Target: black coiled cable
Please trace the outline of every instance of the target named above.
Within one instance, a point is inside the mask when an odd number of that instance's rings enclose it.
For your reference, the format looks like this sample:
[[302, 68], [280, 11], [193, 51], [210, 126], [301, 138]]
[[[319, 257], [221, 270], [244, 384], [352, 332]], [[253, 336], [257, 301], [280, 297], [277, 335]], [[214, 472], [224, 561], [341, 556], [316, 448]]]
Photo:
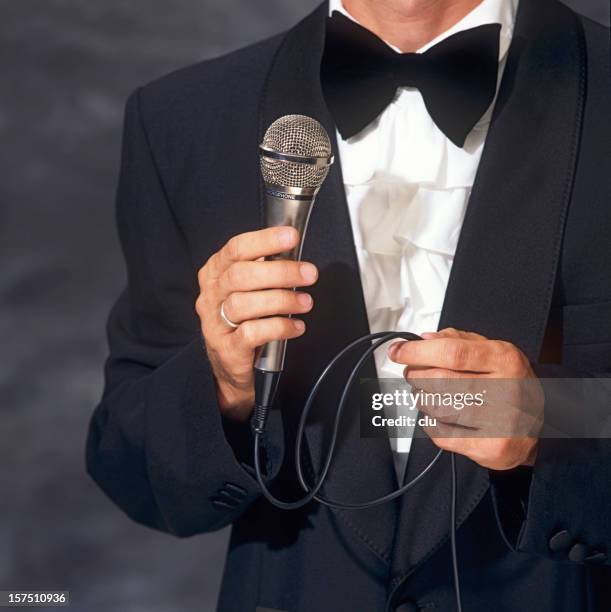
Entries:
[[[413, 341], [422, 340], [418, 335], [407, 332], [379, 332], [366, 335], [353, 341], [340, 351], [327, 365], [308, 394], [298, 425], [295, 447], [295, 467], [300, 485], [305, 492], [304, 497], [292, 502], [283, 501], [275, 497], [266, 485], [262, 471], [260, 459], [260, 449], [265, 430], [268, 410], [273, 403], [273, 397], [257, 398], [252, 424], [254, 435], [254, 465], [257, 481], [265, 498], [277, 508], [288, 510], [299, 509], [314, 500], [327, 507], [345, 510], [357, 510], [375, 507], [396, 499], [411, 489], [427, 475], [439, 460], [444, 451], [440, 449], [428, 465], [414, 478], [396, 490], [379, 498], [360, 503], [346, 503], [327, 499], [319, 493], [328, 475], [336, 445], [342, 414], [354, 383], [366, 361], [377, 348], [394, 339]], [[365, 343], [371, 343], [369, 347], [362, 353], [349, 375], [338, 404], [328, 449], [318, 480], [310, 486], [305, 480], [301, 460], [301, 455], [306, 422], [313, 404], [322, 385], [330, 373], [350, 350]], [[456, 598], [457, 612], [462, 612], [458, 564], [456, 549], [456, 510], [457, 482], [455, 457], [452, 452], [451, 457], [452, 487], [451, 500], [451, 544], [454, 586]], [[258, 372], [264, 375], [268, 374], [277, 378], [278, 373], [266, 372]], [[276, 388], [276, 384], [267, 384], [260, 388]]]

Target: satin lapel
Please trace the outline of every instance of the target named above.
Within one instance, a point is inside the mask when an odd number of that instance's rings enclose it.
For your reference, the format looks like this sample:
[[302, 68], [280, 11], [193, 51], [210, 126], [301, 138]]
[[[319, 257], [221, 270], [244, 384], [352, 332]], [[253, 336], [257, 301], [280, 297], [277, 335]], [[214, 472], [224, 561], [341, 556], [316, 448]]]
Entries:
[[[315, 303], [314, 311], [306, 319], [307, 331], [303, 338], [288, 344], [287, 365], [281, 385], [280, 405], [289, 407], [282, 417], [288, 422], [289, 433], [294, 430], [294, 422], [309, 390], [330, 359], [349, 342], [369, 332], [368, 323], [338, 156], [316, 200], [304, 246], [303, 258], [316, 264], [320, 272], [319, 280], [312, 292]], [[323, 98], [320, 83], [320, 60], [323, 48], [327, 7], [326, 3], [288, 33], [271, 67], [261, 109], [260, 137], [273, 120], [285, 114], [302, 114], [314, 117], [324, 125], [333, 140], [336, 154], [335, 128]], [[353, 401], [342, 424], [342, 430], [328, 484], [324, 489], [324, 495], [342, 502], [360, 502], [380, 496], [396, 488], [396, 479], [388, 439], [361, 439], [359, 433], [358, 404]], [[334, 512], [335, 524], [342, 531], [341, 538], [357, 551], [365, 549], [384, 562], [381, 567], [389, 565], [396, 517], [397, 503], [368, 511]], [[318, 464], [331, 427], [340, 388], [347, 376], [346, 367], [338, 369], [331, 384], [321, 395], [306, 431], [307, 444], [314, 464]], [[375, 376], [370, 364], [369, 376]]]
[[[445, 299], [440, 326], [476, 331], [488, 337], [513, 342], [533, 360], [538, 358], [544, 336], [558, 264], [564, 224], [571, 193], [580, 135], [585, 84], [585, 53], [580, 25], [575, 16], [560, 4], [549, 0], [523, 0], [520, 5], [514, 37], [498, 100], [461, 234]], [[393, 574], [399, 579], [415, 568], [448, 535], [450, 482], [449, 461], [445, 461], [402, 502], [396, 545], [393, 556]], [[458, 519], [463, 522], [486, 492], [488, 484], [487, 470], [461, 458], [459, 462]], [[435, 449], [429, 439], [417, 439], [408, 464], [408, 478], [415, 476], [434, 454]]]

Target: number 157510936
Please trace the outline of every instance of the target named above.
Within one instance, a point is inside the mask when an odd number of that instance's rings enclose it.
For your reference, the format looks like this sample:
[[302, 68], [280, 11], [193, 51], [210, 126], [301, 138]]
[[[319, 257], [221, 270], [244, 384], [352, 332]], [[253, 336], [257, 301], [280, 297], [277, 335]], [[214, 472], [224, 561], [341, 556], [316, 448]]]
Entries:
[[66, 607], [70, 605], [69, 591], [0, 591], [0, 607], [24, 607], [47, 606]]

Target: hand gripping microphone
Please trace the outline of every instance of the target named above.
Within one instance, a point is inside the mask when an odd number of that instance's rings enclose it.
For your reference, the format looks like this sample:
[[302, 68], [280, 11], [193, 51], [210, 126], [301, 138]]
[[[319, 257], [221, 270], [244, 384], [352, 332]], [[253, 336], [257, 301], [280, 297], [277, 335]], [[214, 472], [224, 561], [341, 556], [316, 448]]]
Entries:
[[[286, 115], [275, 120], [268, 128], [259, 149], [260, 155], [260, 165], [265, 187], [264, 213], [266, 227], [292, 226], [300, 233], [300, 243], [290, 251], [269, 258], [299, 261], [310, 215], [315, 198], [328, 173], [333, 160], [329, 136], [320, 123], [311, 117], [300, 115]], [[258, 415], [264, 419], [268, 409], [272, 404], [283, 367], [286, 348], [286, 339], [268, 343], [259, 350], [255, 362], [255, 379], [256, 399], [255, 428]]]

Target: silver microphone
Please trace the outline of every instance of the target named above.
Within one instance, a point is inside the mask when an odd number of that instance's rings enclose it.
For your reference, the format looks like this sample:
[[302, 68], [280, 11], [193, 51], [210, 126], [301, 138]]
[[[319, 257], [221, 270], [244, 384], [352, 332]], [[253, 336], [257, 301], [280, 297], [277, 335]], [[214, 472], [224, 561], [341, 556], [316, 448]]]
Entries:
[[[311, 117], [300, 115], [286, 115], [274, 121], [267, 130], [260, 146], [260, 166], [265, 186], [265, 227], [291, 226], [299, 231], [300, 243], [292, 250], [270, 258], [297, 261], [301, 258], [302, 247], [310, 215], [315, 198], [328, 173], [333, 160], [329, 136], [321, 124]], [[255, 360], [255, 371], [277, 375], [272, 377], [268, 376], [264, 386], [268, 386], [275, 378], [274, 387], [283, 368], [287, 340], [271, 342], [260, 348]]]

